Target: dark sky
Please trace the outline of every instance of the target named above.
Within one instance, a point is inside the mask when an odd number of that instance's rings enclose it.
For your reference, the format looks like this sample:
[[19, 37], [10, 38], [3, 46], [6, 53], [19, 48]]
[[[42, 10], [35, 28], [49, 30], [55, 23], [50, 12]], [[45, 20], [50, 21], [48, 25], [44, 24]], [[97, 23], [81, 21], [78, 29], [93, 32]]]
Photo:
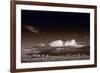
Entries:
[[[89, 44], [90, 39], [89, 34], [90, 36], [90, 14], [88, 13], [77, 13], [73, 12], [75, 13], [69, 12], [61, 12], [45, 11], [40, 11], [26, 10], [22, 10], [21, 14], [22, 22], [21, 21], [22, 29], [22, 43], [24, 47], [24, 48], [28, 46], [29, 47], [33, 45], [33, 44], [42, 43], [49, 43], [55, 40], [61, 40], [65, 41], [74, 39], [78, 42], [82, 42], [84, 44]], [[29, 25], [33, 27], [40, 32], [38, 34], [33, 32], [27, 31], [27, 29], [25, 29], [25, 25], [26, 26]]]
[[90, 27], [89, 28], [90, 24], [90, 14], [88, 13], [80, 13], [64, 12], [60, 12], [44, 11], [40, 11], [26, 10], [22, 10], [22, 27], [24, 27], [26, 25], [30, 25], [38, 29], [42, 32], [52, 31], [55, 32], [57, 31], [62, 32], [78, 32], [85, 33], [89, 33]]

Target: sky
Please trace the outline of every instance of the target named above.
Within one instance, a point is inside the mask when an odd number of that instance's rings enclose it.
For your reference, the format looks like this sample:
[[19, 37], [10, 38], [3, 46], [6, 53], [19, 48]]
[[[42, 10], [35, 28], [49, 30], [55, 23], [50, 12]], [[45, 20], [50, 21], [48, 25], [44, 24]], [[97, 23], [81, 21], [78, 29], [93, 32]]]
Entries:
[[90, 21], [89, 15], [90, 17], [89, 13], [78, 13], [64, 12], [57, 12], [43, 11], [36, 11], [22, 10], [22, 26], [28, 25], [32, 25], [32, 26], [37, 28], [41, 31], [44, 31], [51, 30], [51, 29], [55, 31], [57, 30], [57, 32], [60, 28], [60, 31], [66, 31], [70, 32], [68, 31], [74, 31], [72, 30], [76, 31], [80, 31], [79, 30], [83, 32], [89, 32], [89, 26], [90, 22], [89, 19]]
[[88, 13], [81, 13], [77, 12], [79, 13], [71, 12], [60, 12], [46, 11], [42, 11], [26, 10], [22, 10], [21, 13], [21, 17], [22, 23], [21, 21], [22, 31], [22, 43], [24, 40], [24, 44], [26, 39], [27, 42], [31, 42], [31, 44], [33, 44], [37, 42], [38, 43], [48, 43], [55, 40], [61, 40], [65, 41], [73, 39], [76, 39], [76, 41], [83, 42], [85, 44], [89, 44], [90, 27], [90, 14]]

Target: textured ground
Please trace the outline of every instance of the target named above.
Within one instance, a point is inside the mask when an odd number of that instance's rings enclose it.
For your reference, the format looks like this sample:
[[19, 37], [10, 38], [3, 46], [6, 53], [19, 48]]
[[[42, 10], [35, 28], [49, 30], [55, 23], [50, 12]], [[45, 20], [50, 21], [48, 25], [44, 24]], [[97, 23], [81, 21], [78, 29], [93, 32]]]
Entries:
[[66, 49], [60, 49], [62, 50], [56, 49], [42, 49], [44, 50], [38, 49], [22, 49], [21, 56], [21, 62], [42, 62], [57, 61], [62, 61], [77, 60], [86, 60], [90, 58], [89, 54], [86, 54], [90, 51], [89, 50], [85, 48], [83, 49], [79, 48], [81, 49], [77, 49], [77, 52], [76, 49], [71, 50], [70, 48], [70, 50]]

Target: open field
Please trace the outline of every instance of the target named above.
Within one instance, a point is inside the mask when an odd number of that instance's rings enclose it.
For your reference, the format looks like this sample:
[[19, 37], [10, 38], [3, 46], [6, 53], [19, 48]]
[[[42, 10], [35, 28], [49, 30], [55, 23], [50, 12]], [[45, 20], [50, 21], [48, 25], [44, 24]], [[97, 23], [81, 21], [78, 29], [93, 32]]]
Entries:
[[73, 56], [68, 56], [64, 55], [66, 56], [55, 56], [41, 57], [34, 58], [30, 57], [26, 57], [26, 59], [24, 56], [22, 62], [42, 62], [55, 61], [63, 61], [76, 60], [85, 60], [89, 59], [89, 56], [84, 56], [86, 55], [82, 56], [78, 56], [72, 55]]
[[86, 60], [90, 58], [89, 53], [89, 47], [87, 46], [79, 48], [71, 47], [34, 47], [30, 49], [22, 49], [21, 54], [21, 62], [42, 62], [57, 61], [62, 61], [77, 60]]

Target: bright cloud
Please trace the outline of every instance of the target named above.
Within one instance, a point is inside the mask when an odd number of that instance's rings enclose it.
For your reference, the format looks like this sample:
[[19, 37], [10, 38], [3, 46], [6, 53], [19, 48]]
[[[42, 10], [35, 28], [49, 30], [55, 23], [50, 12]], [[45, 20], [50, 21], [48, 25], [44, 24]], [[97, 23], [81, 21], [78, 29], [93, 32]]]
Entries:
[[67, 41], [66, 41], [64, 45], [67, 46], [77, 46], [78, 44], [75, 40], [74, 38], [73, 40]]
[[51, 47], [57, 47], [60, 46], [58, 47], [63, 46], [63, 41], [61, 40], [57, 40], [52, 42], [49, 44]]
[[55, 47], [66, 46], [70, 46], [81, 47], [85, 45], [80, 45], [74, 40], [76, 39], [73, 39], [65, 42], [61, 41], [63, 40], [58, 40], [54, 41], [49, 44], [51, 47]]

